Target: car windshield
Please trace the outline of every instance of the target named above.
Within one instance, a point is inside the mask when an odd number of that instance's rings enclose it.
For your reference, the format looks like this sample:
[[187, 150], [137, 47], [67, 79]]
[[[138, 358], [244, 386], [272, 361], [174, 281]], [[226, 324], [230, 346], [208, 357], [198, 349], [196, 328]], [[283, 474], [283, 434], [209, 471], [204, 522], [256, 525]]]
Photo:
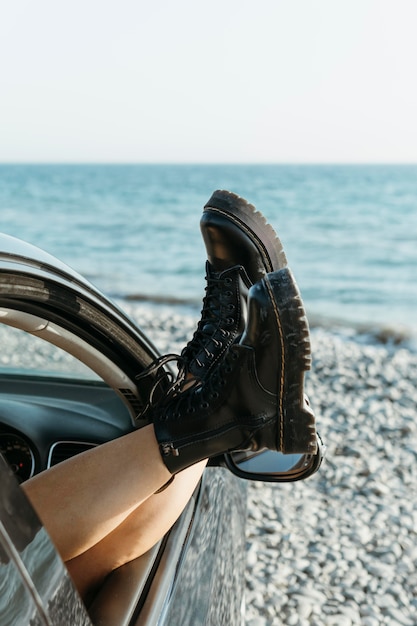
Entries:
[[19, 329], [0, 324], [0, 373], [5, 374], [26, 374], [52, 377], [62, 377], [85, 380], [102, 380], [90, 368], [74, 357], [63, 350], [33, 335]]

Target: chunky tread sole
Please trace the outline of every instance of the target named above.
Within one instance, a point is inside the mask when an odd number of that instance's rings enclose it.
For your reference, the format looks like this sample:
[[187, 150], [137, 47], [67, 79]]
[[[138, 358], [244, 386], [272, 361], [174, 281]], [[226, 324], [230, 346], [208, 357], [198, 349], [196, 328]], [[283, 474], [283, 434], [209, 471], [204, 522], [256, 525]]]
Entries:
[[309, 453], [314, 454], [317, 450], [317, 437], [314, 414], [310, 407], [304, 391], [304, 375], [311, 367], [311, 348], [309, 328], [305, 310], [297, 284], [289, 268], [285, 268], [280, 271], [275, 272], [264, 279], [267, 290], [272, 303], [281, 341], [282, 365], [282, 371], [280, 385], [278, 418], [279, 423], [277, 448], [286, 454], [295, 453]]
[[232, 192], [224, 190], [218, 190], [213, 193], [211, 197], [204, 207], [204, 211], [213, 211], [226, 216], [249, 237], [258, 250], [263, 260], [266, 273], [270, 273], [287, 266], [287, 259], [281, 242], [275, 231], [260, 211], [253, 205], [243, 198]]

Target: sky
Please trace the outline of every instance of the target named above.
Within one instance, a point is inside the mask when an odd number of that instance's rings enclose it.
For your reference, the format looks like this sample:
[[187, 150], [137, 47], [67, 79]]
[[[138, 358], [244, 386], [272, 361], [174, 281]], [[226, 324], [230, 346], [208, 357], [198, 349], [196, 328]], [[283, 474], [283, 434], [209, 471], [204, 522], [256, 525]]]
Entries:
[[60, 162], [313, 163], [417, 163], [417, 2], [413, 0], [249, 0], [73, 0], [64, 3], [53, 0], [14, 0], [3, 4], [0, 14], [0, 162]]

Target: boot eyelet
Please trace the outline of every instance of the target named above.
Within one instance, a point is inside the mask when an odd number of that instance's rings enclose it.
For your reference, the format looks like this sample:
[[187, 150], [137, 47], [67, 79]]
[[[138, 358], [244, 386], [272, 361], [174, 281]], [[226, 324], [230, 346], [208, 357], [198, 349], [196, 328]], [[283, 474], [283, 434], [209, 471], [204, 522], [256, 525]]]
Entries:
[[235, 305], [231, 303], [230, 303], [227, 308], [229, 308], [227, 309], [231, 312], [235, 310]]
[[232, 297], [233, 295], [232, 291], [228, 290], [229, 291], [226, 291], [224, 295], [228, 298]]
[[219, 397], [219, 393], [216, 391], [210, 394], [211, 399], [217, 399]]
[[209, 403], [207, 402], [202, 402], [200, 405], [201, 409], [205, 409], [209, 408]]
[[233, 318], [230, 317], [226, 319], [226, 323], [229, 327], [230, 326], [234, 324], [234, 322]]
[[233, 281], [232, 280], [230, 277], [227, 277], [225, 280], [225, 284], [227, 285], [231, 285]]

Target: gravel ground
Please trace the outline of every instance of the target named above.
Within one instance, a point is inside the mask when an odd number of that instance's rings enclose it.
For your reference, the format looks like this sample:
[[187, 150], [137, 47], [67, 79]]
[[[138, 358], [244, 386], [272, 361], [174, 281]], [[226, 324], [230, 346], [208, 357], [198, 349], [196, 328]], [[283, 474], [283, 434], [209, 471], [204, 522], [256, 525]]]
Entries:
[[[416, 474], [417, 439], [417, 354], [404, 348], [361, 343], [358, 336], [316, 329], [312, 331], [313, 369], [307, 380], [307, 391], [317, 416], [318, 428], [328, 448], [327, 457], [319, 472], [306, 481], [290, 484], [251, 483], [249, 489], [247, 535], [246, 626], [417, 626], [417, 505]], [[169, 310], [129, 305], [125, 309], [141, 326], [162, 353], [179, 351], [192, 334], [197, 320], [192, 317], [172, 314]], [[11, 357], [3, 354], [0, 361], [12, 358], [17, 354], [11, 350]]]
[[275, 625], [302, 626], [372, 626], [387, 625], [415, 626], [417, 622], [417, 515], [416, 469], [417, 443], [416, 405], [417, 356], [404, 349], [391, 350], [380, 346], [364, 345], [317, 330], [313, 335], [314, 369], [309, 377], [307, 389], [318, 420], [319, 429], [328, 447], [327, 457], [319, 473], [303, 482], [278, 486], [252, 483], [249, 492], [247, 594], [247, 626]]

